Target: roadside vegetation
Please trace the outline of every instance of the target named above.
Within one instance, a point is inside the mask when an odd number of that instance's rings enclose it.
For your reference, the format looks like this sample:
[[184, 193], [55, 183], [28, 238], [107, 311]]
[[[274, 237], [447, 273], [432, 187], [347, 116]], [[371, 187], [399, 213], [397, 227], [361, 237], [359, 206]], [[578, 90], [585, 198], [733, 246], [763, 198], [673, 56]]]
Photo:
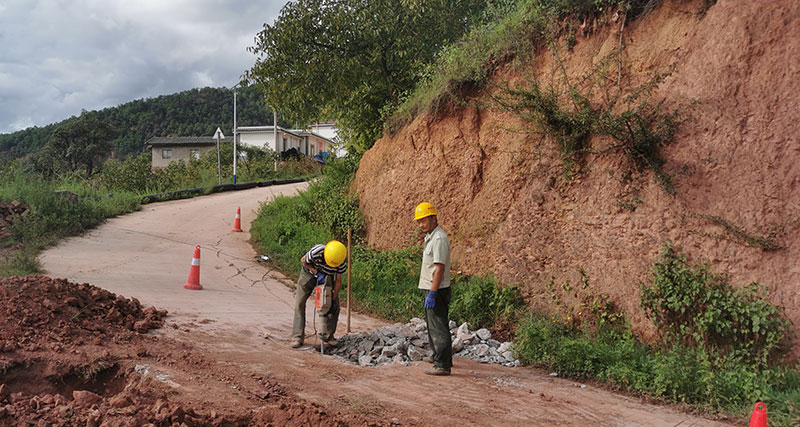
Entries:
[[[107, 218], [138, 210], [144, 196], [190, 188], [203, 188], [205, 193], [218, 183], [216, 151], [212, 151], [187, 162], [173, 162], [167, 168], [152, 170], [150, 153], [144, 153], [124, 161], [109, 159], [101, 162], [99, 167], [72, 168], [61, 163], [62, 159], [54, 154], [48, 170], [39, 170], [29, 159], [6, 161], [0, 172], [0, 202], [21, 202], [28, 210], [25, 215], [11, 218], [11, 224], [0, 233], [0, 276], [24, 275], [42, 272], [36, 258], [42, 250], [68, 236], [79, 234], [100, 224]], [[319, 164], [307, 159], [275, 161], [274, 153], [259, 149], [245, 148], [248, 157], [237, 164], [237, 182], [316, 176], [321, 168]], [[232, 146], [222, 148], [222, 178], [223, 182], [232, 182]]]

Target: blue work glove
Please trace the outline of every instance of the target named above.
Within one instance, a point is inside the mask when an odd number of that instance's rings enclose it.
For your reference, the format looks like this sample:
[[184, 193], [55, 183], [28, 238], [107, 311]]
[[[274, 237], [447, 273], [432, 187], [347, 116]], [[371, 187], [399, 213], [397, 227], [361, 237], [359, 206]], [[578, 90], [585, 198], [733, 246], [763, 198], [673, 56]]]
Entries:
[[435, 299], [437, 291], [435, 290], [429, 290], [425, 298], [424, 305], [425, 309], [430, 309], [434, 308], [435, 304]]
[[326, 279], [326, 275], [322, 272], [317, 272], [316, 277], [318, 285], [322, 285], [324, 284]]

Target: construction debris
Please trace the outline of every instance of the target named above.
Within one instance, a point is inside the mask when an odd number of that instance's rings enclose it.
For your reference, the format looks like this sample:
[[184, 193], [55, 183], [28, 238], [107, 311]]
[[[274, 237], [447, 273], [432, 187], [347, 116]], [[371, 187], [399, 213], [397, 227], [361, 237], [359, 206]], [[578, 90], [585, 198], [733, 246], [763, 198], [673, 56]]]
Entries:
[[[428, 339], [426, 321], [414, 317], [406, 324], [398, 323], [373, 330], [374, 331], [351, 334], [340, 337], [338, 347], [325, 352], [344, 359], [350, 363], [362, 366], [377, 366], [392, 363], [401, 363], [408, 366], [412, 362], [422, 360], [424, 356], [432, 356], [432, 351]], [[486, 329], [471, 331], [466, 323], [456, 327], [456, 323], [450, 320], [450, 329], [454, 356], [465, 358], [479, 362], [501, 364], [505, 366], [518, 366], [520, 362], [513, 355], [513, 342], [500, 342], [491, 338], [491, 332]]]

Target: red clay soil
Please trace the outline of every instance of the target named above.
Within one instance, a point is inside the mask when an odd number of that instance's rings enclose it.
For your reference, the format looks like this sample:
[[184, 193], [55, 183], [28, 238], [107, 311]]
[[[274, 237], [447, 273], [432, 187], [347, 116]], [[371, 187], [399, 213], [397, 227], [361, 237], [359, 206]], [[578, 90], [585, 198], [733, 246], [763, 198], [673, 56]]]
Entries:
[[[494, 272], [504, 283], [524, 285], [528, 302], [538, 310], [574, 315], [579, 302], [573, 294], [574, 286], [588, 277], [589, 292], [606, 295], [627, 313], [635, 330], [647, 337], [656, 332], [641, 311], [639, 284], [649, 281], [649, 272], [665, 241], [682, 247], [691, 260], [710, 262], [714, 272], [727, 273], [735, 286], [757, 281], [764, 285], [772, 302], [784, 307], [795, 328], [800, 328], [800, 106], [800, 2], [793, 0], [743, 2], [720, 0], [706, 10], [703, 1], [666, 0], [644, 17], [626, 23], [621, 37], [622, 19], [609, 15], [605, 24], [588, 22], [586, 34], [575, 28], [575, 46], [543, 50], [530, 60], [506, 64], [493, 77], [489, 89], [471, 101], [480, 108], [468, 107], [447, 113], [423, 114], [394, 134], [384, 136], [363, 156], [354, 184], [366, 221], [368, 242], [380, 249], [404, 247], [419, 237], [411, 216], [416, 203], [429, 200], [438, 208], [440, 222], [451, 237], [454, 269], [470, 273]], [[554, 140], [511, 114], [491, 107], [490, 93], [507, 84], [518, 85], [535, 76], [543, 86], [564, 90], [565, 75], [572, 84], [595, 84], [592, 102], [602, 101], [602, 87], [613, 92], [618, 82], [633, 88], [659, 73], [672, 72], [655, 90], [650, 102], [663, 102], [667, 111], [678, 110], [683, 118], [674, 142], [663, 150], [666, 172], [672, 175], [676, 194], [666, 194], [650, 171], [636, 172], [619, 150], [608, 149], [612, 141], [594, 138], [575, 179], [563, 179], [563, 163]], [[600, 70], [599, 79], [580, 80], [594, 70]], [[617, 68], [621, 40], [622, 67]]]
[[[172, 426], [287, 425], [341, 426], [346, 425], [379, 425], [383, 423], [360, 415], [342, 414], [299, 398], [268, 378], [205, 359], [193, 347], [166, 338], [147, 335], [148, 330], [162, 326], [166, 312], [143, 306], [134, 299], [127, 299], [88, 284], [77, 284], [41, 276], [0, 279], [0, 425]], [[171, 385], [172, 374], [192, 378], [198, 387], [177, 394]]]

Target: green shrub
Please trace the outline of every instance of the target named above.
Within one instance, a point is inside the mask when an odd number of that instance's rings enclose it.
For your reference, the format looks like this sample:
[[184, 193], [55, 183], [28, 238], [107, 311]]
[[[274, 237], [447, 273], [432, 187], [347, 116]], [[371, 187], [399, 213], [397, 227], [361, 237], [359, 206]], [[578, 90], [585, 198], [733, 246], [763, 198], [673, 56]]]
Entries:
[[406, 322], [413, 317], [424, 317], [422, 298], [424, 292], [418, 289], [419, 273], [421, 257], [421, 247], [414, 247], [390, 251], [378, 251], [363, 245], [356, 245], [352, 251], [352, 288], [351, 293], [354, 300], [354, 307], [385, 319], [398, 322]]
[[452, 291], [450, 307], [450, 318], [458, 323], [467, 322], [471, 329], [486, 328], [512, 323], [524, 304], [519, 288], [514, 286], [506, 287], [500, 287], [493, 275], [489, 274], [485, 276], [468, 276], [454, 275], [451, 283]]
[[333, 159], [326, 165], [320, 178], [309, 185], [306, 196], [310, 201], [311, 214], [309, 219], [315, 224], [331, 232], [336, 239], [346, 241], [348, 228], [358, 241], [364, 231], [364, 222], [358, 207], [358, 199], [356, 194], [350, 192], [349, 187], [358, 165], [358, 159], [345, 158], [343, 159]]
[[652, 273], [652, 285], [642, 285], [642, 306], [664, 336], [667, 343], [701, 347], [709, 351], [739, 357], [763, 367], [772, 358], [780, 356], [783, 349], [782, 345], [789, 331], [789, 324], [782, 315], [781, 309], [770, 304], [762, 287], [756, 282], [738, 289], [731, 288], [726, 276], [712, 273], [708, 265], [698, 264], [692, 266], [678, 248], [666, 243]]

